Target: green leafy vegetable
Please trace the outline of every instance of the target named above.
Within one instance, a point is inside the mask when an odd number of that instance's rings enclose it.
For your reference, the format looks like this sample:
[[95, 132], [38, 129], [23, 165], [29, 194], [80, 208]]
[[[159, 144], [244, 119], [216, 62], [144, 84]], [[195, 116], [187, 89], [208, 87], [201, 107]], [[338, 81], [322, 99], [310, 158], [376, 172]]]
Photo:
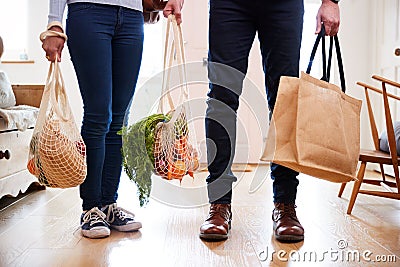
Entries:
[[140, 206], [142, 206], [148, 203], [151, 187], [151, 177], [154, 166], [154, 153], [155, 129], [158, 123], [168, 121], [171, 117], [161, 114], [153, 114], [130, 126], [124, 127], [118, 132], [122, 136], [123, 142], [122, 152], [123, 160], [123, 166], [128, 176], [137, 186]]

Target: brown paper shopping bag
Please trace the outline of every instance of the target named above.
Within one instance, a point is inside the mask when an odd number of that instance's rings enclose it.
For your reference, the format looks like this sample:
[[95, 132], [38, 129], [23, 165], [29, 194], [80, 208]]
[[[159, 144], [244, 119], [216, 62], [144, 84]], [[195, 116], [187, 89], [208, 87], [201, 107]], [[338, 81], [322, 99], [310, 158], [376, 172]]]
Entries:
[[[351, 97], [345, 94], [343, 67], [337, 36], [334, 37], [343, 92], [339, 87], [328, 82], [314, 78], [308, 74], [302, 73], [300, 78], [288, 77], [281, 78], [277, 97], [265, 147], [261, 160], [271, 161], [302, 173], [333, 182], [347, 182], [355, 179], [357, 165], [360, 148], [360, 117], [361, 101]], [[329, 72], [332, 55], [332, 38], [331, 43], [328, 64], [328, 72], [326, 72], [326, 61], [323, 59], [324, 71], [323, 80], [329, 80]], [[308, 72], [310, 71], [312, 62], [319, 39], [317, 39], [310, 61]], [[325, 54], [323, 47], [323, 58]]]

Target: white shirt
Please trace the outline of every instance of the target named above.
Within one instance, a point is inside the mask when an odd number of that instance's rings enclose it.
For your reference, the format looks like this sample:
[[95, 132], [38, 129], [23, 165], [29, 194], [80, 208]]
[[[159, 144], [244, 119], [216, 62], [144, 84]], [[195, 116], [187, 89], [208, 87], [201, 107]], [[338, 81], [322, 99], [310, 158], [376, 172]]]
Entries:
[[55, 21], [62, 22], [64, 12], [66, 4], [76, 3], [81, 2], [103, 4], [113, 5], [120, 6], [141, 11], [142, 11], [143, 7], [142, 6], [142, 0], [50, 0], [50, 2], [48, 20], [49, 23]]

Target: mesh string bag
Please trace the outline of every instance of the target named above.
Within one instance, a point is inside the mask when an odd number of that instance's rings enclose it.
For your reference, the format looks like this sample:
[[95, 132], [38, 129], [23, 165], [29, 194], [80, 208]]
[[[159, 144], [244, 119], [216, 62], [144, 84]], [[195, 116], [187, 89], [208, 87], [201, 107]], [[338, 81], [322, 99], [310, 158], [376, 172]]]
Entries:
[[[193, 172], [199, 167], [197, 151], [194, 147], [195, 141], [192, 135], [193, 131], [189, 131], [189, 127], [187, 117], [190, 113], [190, 108], [188, 104], [188, 93], [182, 32], [176, 21], [175, 16], [171, 15], [168, 18], [166, 33], [167, 32], [164, 57], [164, 66], [162, 94], [159, 104], [159, 112], [166, 115], [170, 119], [158, 123], [155, 130], [154, 157], [154, 161], [155, 173], [168, 180], [177, 179], [181, 180], [183, 176], [187, 174], [193, 177]], [[173, 67], [178, 70], [180, 84], [179, 82], [178, 88], [170, 88], [170, 76], [174, 58], [178, 64]], [[173, 37], [169, 53], [168, 68], [167, 61], [169, 38], [169, 32], [172, 27]], [[175, 105], [171, 93], [172, 90], [177, 91], [180, 97]], [[169, 111], [166, 110], [166, 102], [169, 107]]]
[[57, 60], [51, 63], [46, 84], [41, 101], [39, 114], [31, 140], [27, 167], [30, 172], [38, 178], [39, 183], [48, 187], [63, 188], [68, 188], [80, 185], [86, 177], [86, 148], [74, 119], [65, 90], [64, 82], [58, 64]]
[[[123, 143], [122, 152], [124, 169], [128, 176], [137, 185], [140, 205], [142, 206], [148, 202], [151, 188], [151, 175], [155, 174], [165, 179], [171, 180], [175, 179], [182, 180], [185, 175], [189, 175], [193, 178], [193, 173], [199, 166], [197, 150], [194, 145], [195, 143], [194, 131], [191, 129], [192, 125], [187, 121], [191, 116], [189, 107], [182, 34], [181, 28], [177, 24], [174, 16], [170, 15], [167, 22], [166, 37], [164, 55], [164, 66], [161, 97], [158, 101], [158, 109], [156, 113], [148, 116], [127, 127], [123, 127], [120, 133], [123, 139]], [[179, 85], [174, 87], [170, 86], [170, 76], [179, 77]], [[173, 35], [169, 36], [172, 28]]]
[[[187, 174], [193, 177], [193, 172], [197, 170], [199, 166], [197, 150], [193, 146], [190, 137], [186, 116], [186, 111], [183, 106], [180, 111], [175, 111], [178, 115], [174, 121], [173, 120], [166, 122], [160, 122], [155, 129], [156, 135], [155, 134], [154, 155], [154, 161], [155, 173], [160, 176], [169, 180], [174, 179], [182, 180], [183, 176]], [[168, 113], [174, 115], [174, 112]]]

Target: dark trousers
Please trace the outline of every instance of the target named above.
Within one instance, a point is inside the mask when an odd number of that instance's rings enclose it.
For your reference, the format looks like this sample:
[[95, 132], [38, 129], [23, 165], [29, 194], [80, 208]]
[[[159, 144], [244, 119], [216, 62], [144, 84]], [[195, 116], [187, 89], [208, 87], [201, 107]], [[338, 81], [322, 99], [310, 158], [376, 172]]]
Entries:
[[[265, 75], [265, 85], [269, 109], [271, 114], [275, 103], [280, 78], [282, 75], [298, 77], [299, 73], [299, 61], [304, 9], [303, 0], [210, 0], [209, 33], [209, 66], [208, 73], [210, 82], [205, 123], [207, 143], [207, 155], [209, 174], [207, 179], [209, 199], [210, 203], [230, 203], [232, 195], [232, 183], [237, 180], [232, 172], [231, 167], [235, 152], [237, 111], [244, 78], [247, 72], [249, 52], [252, 46], [256, 32], [260, 43], [263, 67]], [[295, 202], [298, 183], [297, 172], [276, 164], [271, 164], [271, 175], [273, 182], [274, 202], [291, 203]], [[267, 117], [264, 123], [268, 123]]]
[[87, 147], [87, 176], [85, 181], [80, 187], [80, 195], [83, 201], [83, 210], [87, 210], [116, 202], [118, 196], [117, 194], [122, 168], [122, 158], [121, 154], [122, 138], [117, 133], [123, 125], [124, 117], [135, 89], [141, 62], [143, 45], [143, 19], [142, 12], [116, 6], [87, 3], [69, 4], [67, 23], [68, 47], [77, 77], [84, 107], [84, 113], [81, 133]]

